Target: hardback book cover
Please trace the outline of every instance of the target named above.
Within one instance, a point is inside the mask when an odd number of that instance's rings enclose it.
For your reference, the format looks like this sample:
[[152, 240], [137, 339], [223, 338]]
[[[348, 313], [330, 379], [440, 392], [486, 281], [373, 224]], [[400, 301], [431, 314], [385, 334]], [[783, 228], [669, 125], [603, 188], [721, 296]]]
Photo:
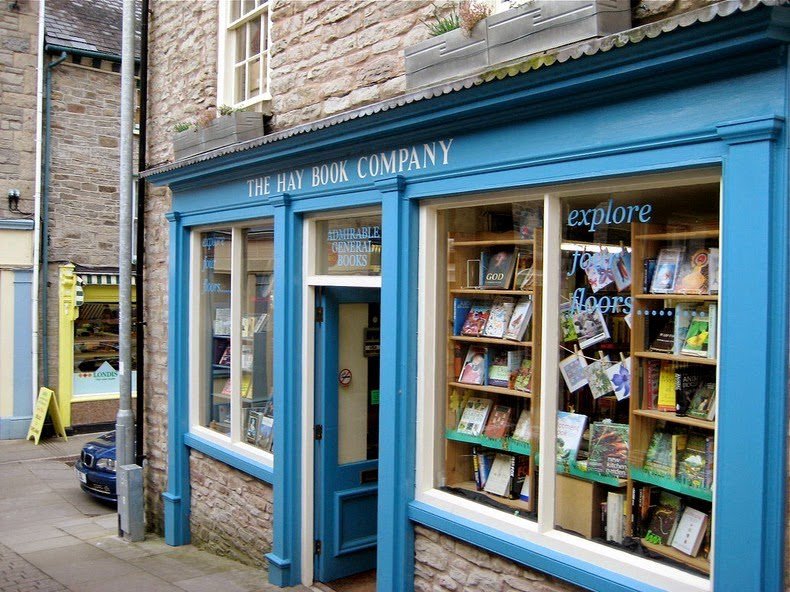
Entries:
[[602, 422], [596, 422], [591, 425], [590, 434], [590, 443], [589, 456], [587, 465], [589, 470], [602, 474], [622, 479], [627, 478], [629, 439], [629, 424], [622, 424]]
[[671, 546], [688, 555], [696, 557], [706, 533], [707, 525], [709, 518], [707, 514], [691, 507], [686, 507], [683, 511], [672, 539]]
[[464, 298], [453, 298], [453, 335], [458, 336], [462, 334], [462, 331], [469, 312], [472, 306], [472, 301]]
[[558, 410], [557, 417], [556, 449], [557, 457], [556, 461], [558, 468], [565, 472], [569, 472], [569, 464], [575, 464], [579, 448], [587, 421], [587, 416]]
[[650, 288], [650, 293], [673, 293], [675, 287], [675, 283], [684, 251], [682, 248], [662, 248], [659, 253], [656, 263], [656, 268], [652, 280]]
[[709, 319], [696, 317], [691, 322], [680, 352], [685, 355], [704, 357], [708, 357], [709, 327]]
[[709, 271], [708, 282], [709, 294], [719, 294], [719, 248], [711, 248], [709, 251], [709, 258], [708, 267]]
[[684, 294], [707, 294], [709, 290], [709, 273], [708, 269], [709, 259], [709, 254], [707, 249], [702, 248], [696, 250], [688, 257], [684, 260], [679, 269], [675, 284], [674, 292]]
[[511, 458], [511, 471], [510, 490], [509, 495], [510, 499], [519, 499], [524, 483], [528, 479], [529, 473], [529, 457], [522, 455], [513, 455]]
[[671, 433], [660, 430], [654, 430], [649, 443], [648, 448], [645, 454], [645, 460], [642, 468], [647, 472], [657, 476], [670, 478], [674, 478], [673, 453], [674, 447]]
[[522, 249], [516, 249], [516, 262], [513, 286], [513, 290], [529, 290], [532, 286], [534, 275], [533, 259], [531, 254], [527, 251]]
[[506, 331], [514, 311], [515, 304], [512, 298], [499, 297], [494, 300], [482, 335], [487, 337], [500, 338], [504, 337]]
[[514, 272], [515, 264], [514, 252], [502, 250], [491, 255], [486, 268], [482, 287], [489, 289], [509, 289]]
[[675, 375], [672, 363], [667, 361], [662, 361], [660, 369], [657, 405], [658, 410], [663, 411], [676, 411], [676, 404]]
[[490, 399], [478, 397], [472, 397], [468, 399], [460, 421], [457, 427], [457, 432], [473, 436], [479, 436], [482, 432], [492, 406], [492, 402]]
[[691, 433], [688, 437], [685, 448], [677, 453], [677, 461], [676, 480], [691, 487], [702, 489], [706, 487], [705, 477], [706, 459], [706, 440], [705, 436]]
[[531, 412], [527, 409], [523, 409], [520, 414], [511, 438], [524, 442], [529, 442], [531, 438]]
[[645, 538], [649, 542], [654, 544], [669, 545], [671, 540], [681, 512], [682, 502], [680, 497], [666, 491], [662, 491], [660, 495], [658, 504], [653, 513]]
[[531, 298], [521, 298], [515, 306], [504, 334], [504, 338], [509, 340], [522, 341], [532, 316], [533, 307]]
[[714, 416], [716, 386], [716, 382], [705, 382], [698, 387], [694, 393], [687, 411], [688, 416], [700, 419], [712, 420]]
[[697, 303], [682, 302], [675, 305], [674, 315], [673, 346], [670, 353], [680, 355], [690, 324], [702, 310]]
[[512, 407], [501, 405], [496, 405], [491, 412], [485, 428], [484, 435], [493, 439], [500, 439], [506, 437], [512, 424], [512, 415], [513, 411]]
[[487, 366], [486, 360], [487, 356], [487, 348], [475, 346], [470, 346], [467, 353], [458, 381], [462, 383], [481, 385], [485, 383]]
[[526, 392], [531, 392], [532, 362], [531, 358], [522, 358], [520, 366], [515, 381], [514, 388], [519, 391]]
[[714, 360], [717, 356], [718, 308], [718, 304], [712, 303], [708, 305], [709, 332], [708, 341], [708, 352], [707, 357]]
[[663, 326], [656, 337], [650, 345], [649, 350], [658, 353], [673, 353], [674, 343], [674, 334], [675, 320], [670, 318]]
[[471, 307], [464, 322], [461, 333], [463, 335], [477, 337], [481, 335], [487, 323], [490, 313], [490, 306], [485, 303], [474, 303]]
[[507, 352], [503, 351], [498, 351], [492, 355], [488, 365], [487, 378], [487, 384], [491, 386], [495, 386], [504, 388], [508, 388], [510, 384], [510, 368], [508, 362]]
[[510, 489], [511, 477], [511, 468], [512, 456], [507, 454], [497, 453], [486, 481], [484, 488], [485, 491], [499, 496], [508, 497]]

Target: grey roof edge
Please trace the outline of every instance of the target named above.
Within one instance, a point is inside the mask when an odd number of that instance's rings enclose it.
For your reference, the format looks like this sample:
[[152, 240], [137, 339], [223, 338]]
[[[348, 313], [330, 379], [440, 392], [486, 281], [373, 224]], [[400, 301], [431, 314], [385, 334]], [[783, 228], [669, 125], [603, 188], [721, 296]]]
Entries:
[[699, 23], [709, 22], [715, 18], [729, 16], [739, 11], [746, 12], [760, 6], [777, 6], [786, 4], [788, 0], [722, 0], [710, 5], [604, 37], [588, 40], [530, 55], [486, 70], [463, 78], [416, 90], [381, 101], [346, 111], [247, 141], [205, 152], [169, 163], [162, 164], [141, 172], [140, 177], [145, 178], [175, 170], [230, 154], [240, 152], [287, 139], [294, 136], [320, 130], [349, 121], [390, 110], [423, 100], [430, 99], [509, 77], [517, 76], [539, 68], [578, 59], [657, 37], [663, 34]]

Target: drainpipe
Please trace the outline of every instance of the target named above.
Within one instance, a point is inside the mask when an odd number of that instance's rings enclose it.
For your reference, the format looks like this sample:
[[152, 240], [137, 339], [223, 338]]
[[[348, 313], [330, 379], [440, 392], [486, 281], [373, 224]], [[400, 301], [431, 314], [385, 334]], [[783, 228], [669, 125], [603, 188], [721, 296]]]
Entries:
[[[145, 236], [145, 219], [146, 181], [138, 176], [137, 183], [137, 217], [135, 285], [136, 293], [136, 316], [135, 320], [136, 334], [137, 385], [136, 414], [136, 448], [135, 452], [136, 464], [142, 466], [144, 458], [144, 419], [145, 415], [144, 334], [145, 327], [144, 312], [144, 295], [143, 274], [145, 250], [144, 242]], [[139, 81], [140, 87], [140, 118], [138, 141], [138, 172], [146, 169], [147, 122], [148, 44], [149, 0], [142, 0], [141, 44], [140, 51]]]
[[48, 318], [47, 314], [48, 294], [48, 258], [49, 252], [48, 229], [48, 208], [51, 162], [51, 100], [52, 72], [55, 67], [67, 59], [67, 53], [63, 51], [60, 57], [48, 64], [45, 73], [45, 126], [44, 165], [43, 182], [41, 192], [42, 196], [41, 213], [42, 218], [41, 229], [41, 265], [40, 274], [42, 279], [41, 284], [42, 299], [40, 305], [41, 341], [43, 372], [43, 386], [49, 387], [48, 332]]
[[41, 140], [43, 136], [43, 122], [45, 43], [45, 1], [41, 0], [39, 5], [37, 55], [36, 129], [35, 184], [34, 230], [33, 244], [34, 248], [33, 259], [31, 325], [33, 331], [32, 340], [32, 349], [31, 382], [32, 386], [31, 399], [34, 407], [37, 398], [39, 378], [39, 302], [41, 239], [41, 209], [43, 162], [43, 148]]

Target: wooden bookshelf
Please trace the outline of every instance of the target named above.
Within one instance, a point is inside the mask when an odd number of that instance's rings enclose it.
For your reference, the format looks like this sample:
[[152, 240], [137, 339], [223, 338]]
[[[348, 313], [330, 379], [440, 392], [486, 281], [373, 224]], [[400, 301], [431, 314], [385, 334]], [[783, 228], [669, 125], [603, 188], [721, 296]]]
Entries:
[[475, 492], [483, 495], [494, 501], [503, 504], [516, 510], [519, 510], [525, 513], [531, 511], [530, 502], [526, 502], [521, 500], [514, 500], [496, 495], [483, 491], [478, 490], [474, 481], [465, 481], [458, 483], [452, 484], [451, 487]]
[[448, 429], [445, 434], [445, 438], [456, 441], [475, 444], [489, 448], [500, 450], [522, 455], [531, 456], [531, 447], [530, 442], [518, 440], [511, 437], [497, 439], [488, 437], [484, 435], [476, 436], [461, 433], [456, 430], [452, 430]]
[[718, 294], [678, 294], [674, 293], [670, 294], [651, 294], [636, 294], [632, 297], [638, 300], [661, 300], [684, 301], [716, 302], [720, 299]]
[[716, 425], [715, 421], [710, 421], [687, 416], [678, 416], [673, 412], [669, 412], [650, 409], [634, 409], [633, 414], [637, 416], [649, 418], [656, 420], [685, 425], [697, 428], [709, 430], [716, 430]]
[[532, 398], [532, 394], [527, 392], [507, 388], [488, 385], [480, 385], [463, 383], [452, 381], [454, 382], [448, 382], [448, 386], [457, 389], [467, 389], [491, 394], [513, 396], [525, 398]]
[[693, 356], [669, 354], [657, 352], [643, 351], [633, 352], [632, 355], [638, 358], [661, 360], [687, 364], [717, 365], [717, 360], [712, 358], [699, 357]]
[[532, 295], [534, 292], [527, 290], [507, 290], [491, 289], [477, 288], [471, 287], [473, 288], [459, 288], [450, 290], [451, 295], [493, 296], [500, 296], [502, 295], [519, 297]]
[[452, 247], [478, 247], [501, 246], [534, 246], [536, 240], [530, 239], [515, 239], [501, 238], [503, 239], [479, 240], [455, 240], [451, 239], [448, 244]]
[[720, 233], [718, 228], [706, 229], [683, 231], [658, 232], [641, 234], [636, 234], [633, 238], [638, 241], [670, 241], [719, 238]]
[[641, 538], [642, 546], [652, 552], [685, 565], [706, 574], [710, 574], [710, 563], [708, 559], [703, 557], [692, 557], [683, 553], [672, 547], [668, 546], [651, 543]]
[[499, 346], [516, 347], [532, 347], [534, 342], [528, 341], [524, 342], [504, 339], [504, 338], [483, 337], [461, 336], [449, 336], [449, 340], [460, 342], [501, 345]]

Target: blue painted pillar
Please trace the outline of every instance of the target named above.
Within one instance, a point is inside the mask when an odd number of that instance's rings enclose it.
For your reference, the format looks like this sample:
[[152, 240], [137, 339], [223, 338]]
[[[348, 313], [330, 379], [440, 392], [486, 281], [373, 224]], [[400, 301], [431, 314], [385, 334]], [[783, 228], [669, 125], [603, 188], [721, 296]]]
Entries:
[[405, 198], [403, 178], [396, 176], [374, 182], [382, 195], [382, 286], [381, 297], [380, 420], [377, 591], [407, 592], [413, 589], [414, 555], [413, 527], [407, 516], [407, 506], [414, 494], [416, 397], [417, 273], [418, 207]]
[[269, 202], [275, 209], [274, 264], [274, 350], [273, 354], [275, 423], [274, 430], [274, 533], [273, 551], [266, 555], [269, 565], [269, 582], [275, 585], [286, 586], [298, 584], [301, 578], [300, 566], [301, 552], [301, 493], [300, 489], [301, 459], [301, 391], [302, 349], [300, 340], [301, 332], [301, 220], [293, 214], [289, 194], [271, 195]]
[[184, 230], [179, 213], [173, 212], [166, 215], [170, 224], [169, 283], [168, 296], [169, 300], [168, 337], [169, 348], [168, 365], [168, 459], [167, 490], [163, 494], [165, 517], [165, 540], [168, 545], [182, 545], [190, 543], [189, 513], [190, 509], [189, 452], [184, 442], [184, 436], [189, 430], [188, 373], [188, 326], [189, 234]]
[[[720, 361], [720, 392], [718, 398], [718, 453], [716, 489], [715, 555], [713, 579], [716, 590], [783, 590], [784, 525], [786, 414], [788, 303], [788, 223], [786, 165], [775, 145], [782, 129], [782, 119], [770, 117], [717, 125], [718, 134], [728, 146], [723, 165], [722, 284], [720, 315], [722, 327]], [[742, 553], [743, 549], [763, 549], [759, 552]], [[737, 569], [729, 560], [737, 558]]]

